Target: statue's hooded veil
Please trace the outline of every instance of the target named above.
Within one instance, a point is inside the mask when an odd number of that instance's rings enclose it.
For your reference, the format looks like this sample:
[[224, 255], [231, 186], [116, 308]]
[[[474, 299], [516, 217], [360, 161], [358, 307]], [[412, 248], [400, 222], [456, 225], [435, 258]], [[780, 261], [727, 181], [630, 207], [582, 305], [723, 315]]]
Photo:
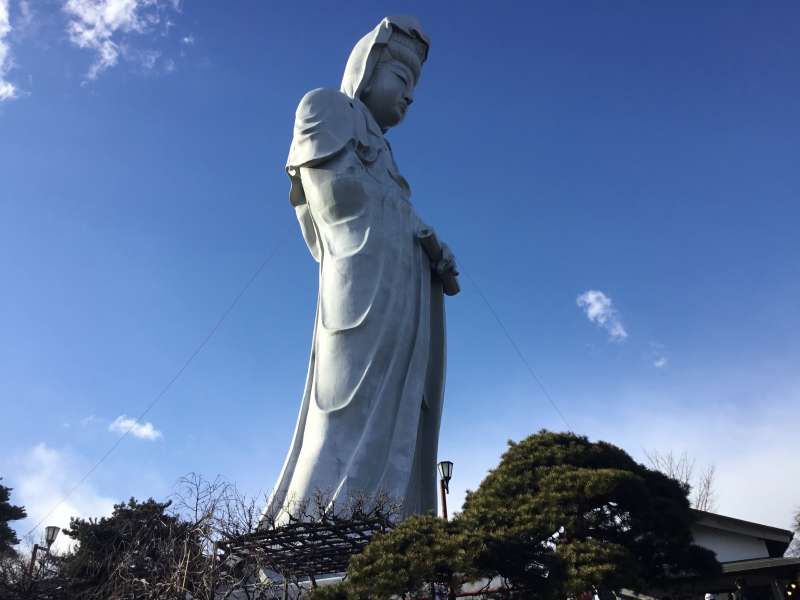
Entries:
[[312, 167], [325, 161], [337, 154], [354, 139], [360, 148], [371, 149], [381, 144], [382, 132], [366, 106], [360, 101], [359, 97], [368, 83], [385, 47], [390, 42], [394, 28], [423, 42], [423, 55], [413, 57], [419, 63], [418, 68], [426, 59], [430, 42], [416, 18], [411, 16], [391, 16], [385, 18], [370, 32], [359, 40], [351, 52], [346, 65], [340, 91], [329, 89], [315, 89], [305, 95], [296, 111], [293, 137], [286, 165], [286, 170], [291, 182], [289, 198], [296, 211], [303, 235], [314, 258], [319, 261], [320, 255], [319, 243], [313, 225], [305, 207], [306, 199], [298, 168], [305, 166]]
[[[366, 106], [360, 101], [360, 97], [381, 57], [382, 50], [389, 44], [394, 29], [398, 29], [410, 37], [422, 40], [422, 56], [414, 56], [412, 60], [419, 63], [414, 70], [417, 77], [422, 63], [427, 57], [429, 43], [416, 18], [408, 16], [398, 16], [385, 18], [356, 44], [351, 52], [345, 68], [340, 91], [329, 89], [315, 89], [305, 95], [297, 108], [293, 138], [286, 167], [294, 186], [296, 182], [296, 169], [303, 166], [314, 166], [336, 154], [351, 140], [356, 139], [361, 145], [372, 146], [375, 140], [369, 140], [371, 134], [381, 138], [382, 132]], [[304, 204], [304, 197], [290, 196], [293, 205]]]
[[381, 50], [387, 45], [392, 34], [393, 28], [400, 30], [410, 37], [417, 37], [425, 43], [425, 55], [422, 62], [427, 58], [427, 49], [430, 45], [429, 39], [422, 29], [418, 20], [412, 16], [390, 16], [384, 18], [373, 30], [359, 40], [351, 52], [346, 65], [340, 89], [347, 96], [358, 99], [371, 78], [372, 73], [380, 57]]

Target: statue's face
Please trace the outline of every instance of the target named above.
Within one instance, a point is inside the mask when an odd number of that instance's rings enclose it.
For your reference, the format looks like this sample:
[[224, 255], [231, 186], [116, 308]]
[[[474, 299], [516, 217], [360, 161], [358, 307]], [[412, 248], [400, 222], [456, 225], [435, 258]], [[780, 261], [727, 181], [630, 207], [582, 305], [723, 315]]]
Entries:
[[401, 122], [409, 106], [412, 102], [415, 80], [412, 71], [402, 62], [395, 60], [389, 60], [378, 64], [373, 72], [371, 80], [360, 98], [369, 109], [379, 126], [385, 130], [390, 128]]

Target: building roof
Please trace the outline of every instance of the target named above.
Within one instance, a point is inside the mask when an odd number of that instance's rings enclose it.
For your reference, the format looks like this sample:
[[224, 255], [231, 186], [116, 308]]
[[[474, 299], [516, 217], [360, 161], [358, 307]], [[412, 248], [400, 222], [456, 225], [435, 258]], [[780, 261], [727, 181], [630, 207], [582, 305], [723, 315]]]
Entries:
[[794, 535], [792, 531], [713, 513], [699, 510], [692, 510], [698, 518], [696, 524], [766, 540], [784, 543], [788, 546]]
[[772, 569], [780, 567], [800, 566], [800, 558], [779, 557], [775, 558], [767, 558], [736, 561], [725, 563], [722, 566], [723, 573], [738, 573], [748, 571], [754, 571], [762, 569]]

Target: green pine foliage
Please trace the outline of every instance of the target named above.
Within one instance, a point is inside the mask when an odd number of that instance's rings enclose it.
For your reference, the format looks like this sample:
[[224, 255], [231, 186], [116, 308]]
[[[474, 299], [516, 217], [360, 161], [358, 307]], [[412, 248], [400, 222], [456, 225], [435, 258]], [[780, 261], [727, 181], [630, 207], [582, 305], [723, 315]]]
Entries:
[[435, 582], [442, 588], [457, 587], [463, 580], [473, 578], [478, 574], [471, 568], [475, 558], [476, 550], [461, 532], [458, 522], [446, 522], [431, 515], [410, 517], [388, 533], [376, 536], [361, 554], [354, 556], [350, 561], [347, 579], [340, 585], [320, 588], [311, 596], [313, 600], [387, 600], [391, 598], [430, 598], [430, 585]]
[[474, 560], [475, 549], [461, 533], [458, 522], [449, 523], [435, 517], [426, 515], [410, 517], [389, 533], [379, 537], [369, 544], [362, 554], [352, 557], [349, 570], [349, 580], [351, 587], [357, 594], [378, 599], [392, 598], [399, 589], [429, 597], [429, 587], [432, 582], [446, 586], [457, 585], [458, 581], [471, 573]]
[[709, 573], [720, 569], [712, 552], [693, 545], [690, 530], [693, 518], [685, 486], [636, 462], [621, 449], [606, 442], [591, 442], [585, 437], [573, 434], [542, 431], [518, 443], [511, 442], [498, 467], [491, 471], [475, 492], [468, 493], [460, 519], [466, 529], [482, 541], [484, 551], [478, 556], [477, 566], [485, 575], [498, 574], [518, 593], [553, 598], [577, 595], [594, 587], [609, 589], [629, 588], [638, 589], [658, 583], [673, 575], [698, 572]]
[[693, 518], [686, 486], [634, 461], [626, 452], [607, 442], [593, 442], [576, 434], [542, 431], [517, 443], [511, 442], [498, 467], [491, 471], [476, 491], [468, 493], [463, 511], [450, 524], [430, 516], [409, 518], [389, 533], [375, 538], [361, 555], [351, 558], [346, 581], [338, 586], [318, 590], [312, 598], [326, 600], [347, 600], [430, 597], [429, 584], [436, 581], [457, 591], [461, 582], [498, 578], [503, 583], [497, 597], [551, 600], [575, 597], [588, 590], [649, 589], [676, 575], [719, 573], [720, 568], [713, 553], [693, 544], [690, 529]]
[[351, 590], [347, 582], [343, 582], [335, 585], [328, 585], [316, 588], [311, 591], [308, 596], [309, 600], [360, 600]]
[[12, 547], [20, 542], [19, 541], [16, 534], [9, 524], [12, 521], [23, 519], [27, 516], [25, 509], [21, 506], [12, 505], [10, 501], [10, 493], [13, 489], [0, 484], [0, 557], [5, 556], [16, 556], [16, 550]]

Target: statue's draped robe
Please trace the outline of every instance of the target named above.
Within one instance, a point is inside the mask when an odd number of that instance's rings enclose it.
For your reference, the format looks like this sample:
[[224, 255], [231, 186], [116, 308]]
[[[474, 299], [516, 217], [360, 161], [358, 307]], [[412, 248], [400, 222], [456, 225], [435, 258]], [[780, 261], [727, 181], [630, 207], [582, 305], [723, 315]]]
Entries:
[[293, 440], [267, 509], [283, 523], [287, 514], [297, 512], [297, 503], [320, 492], [330, 500], [344, 501], [357, 495], [383, 493], [402, 503], [402, 515], [436, 511], [436, 462], [444, 383], [445, 341], [443, 297], [440, 282], [432, 277], [430, 262], [415, 236], [423, 226], [410, 202], [410, 188], [399, 172], [383, 133], [357, 94], [370, 75], [375, 61], [375, 48], [392, 24], [386, 20], [358, 44], [349, 59], [341, 91], [320, 89], [307, 93], [298, 107], [287, 168], [292, 184], [290, 197], [312, 256], [319, 262], [319, 295], [307, 380]]

